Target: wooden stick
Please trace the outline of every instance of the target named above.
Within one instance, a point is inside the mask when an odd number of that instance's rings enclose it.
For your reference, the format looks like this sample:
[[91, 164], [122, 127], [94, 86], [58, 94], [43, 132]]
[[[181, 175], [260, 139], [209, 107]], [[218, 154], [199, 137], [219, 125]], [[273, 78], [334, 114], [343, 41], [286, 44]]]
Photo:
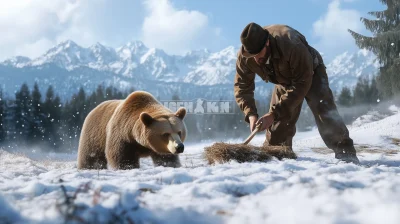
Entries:
[[261, 124], [262, 123], [258, 124], [252, 132], [244, 142], [243, 144], [246, 145], [249, 143], [260, 129], [261, 125]]
[[[248, 137], [244, 142], [243, 144], [246, 145], [249, 143], [260, 129], [262, 123], [259, 123]], [[279, 126], [281, 122], [279, 121], [277, 122], [271, 126], [271, 130], [274, 131], [275, 131], [278, 126]]]

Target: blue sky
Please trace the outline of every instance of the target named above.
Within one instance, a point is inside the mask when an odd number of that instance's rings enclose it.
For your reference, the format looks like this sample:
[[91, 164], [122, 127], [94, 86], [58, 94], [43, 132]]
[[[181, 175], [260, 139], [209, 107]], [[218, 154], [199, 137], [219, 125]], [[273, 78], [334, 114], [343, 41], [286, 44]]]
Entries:
[[63, 1], [41, 0], [14, 0], [3, 4], [0, 10], [0, 29], [7, 32], [0, 37], [0, 60], [17, 55], [25, 55], [31, 57], [37, 57], [51, 47], [63, 40], [70, 39], [85, 47], [92, 45], [99, 42], [112, 47], [117, 47], [133, 40], [142, 40], [147, 46], [160, 48], [171, 54], [182, 54], [190, 50], [207, 48], [214, 52], [232, 45], [236, 47], [240, 45], [239, 35], [244, 27], [250, 22], [255, 22], [261, 25], [278, 24], [288, 24], [303, 33], [307, 38], [310, 44], [323, 53], [325, 58], [329, 59], [345, 51], [354, 51], [358, 49], [347, 31], [348, 27], [364, 34], [369, 34], [359, 19], [362, 15], [368, 17], [367, 12], [385, 9], [378, 0], [283, 0], [279, 1], [259, 0], [246, 1], [242, 0], [94, 0], [67, 0]]

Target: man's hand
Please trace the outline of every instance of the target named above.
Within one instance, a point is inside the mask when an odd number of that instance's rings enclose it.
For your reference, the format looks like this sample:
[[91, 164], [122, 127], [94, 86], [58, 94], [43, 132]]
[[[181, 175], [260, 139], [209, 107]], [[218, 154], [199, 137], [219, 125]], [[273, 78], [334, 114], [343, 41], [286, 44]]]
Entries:
[[260, 129], [259, 131], [263, 131], [267, 129], [273, 124], [274, 121], [274, 117], [271, 111], [270, 113], [268, 113], [263, 116], [259, 119], [258, 120], [255, 124], [257, 126], [259, 124], [261, 124]]
[[256, 126], [256, 121], [257, 123], [258, 116], [254, 115], [250, 115], [249, 118], [250, 128], [250, 132], [252, 132]]

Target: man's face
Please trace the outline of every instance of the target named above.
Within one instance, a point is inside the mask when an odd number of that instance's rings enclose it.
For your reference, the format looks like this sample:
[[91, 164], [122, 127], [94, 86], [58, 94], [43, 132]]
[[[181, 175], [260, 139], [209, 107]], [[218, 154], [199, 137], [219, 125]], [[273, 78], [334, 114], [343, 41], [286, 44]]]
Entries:
[[270, 55], [271, 55], [271, 51], [269, 45], [269, 40], [268, 40], [265, 47], [261, 50], [261, 52], [257, 54], [254, 58], [257, 63], [258, 64], [260, 65], [264, 65], [267, 61]]

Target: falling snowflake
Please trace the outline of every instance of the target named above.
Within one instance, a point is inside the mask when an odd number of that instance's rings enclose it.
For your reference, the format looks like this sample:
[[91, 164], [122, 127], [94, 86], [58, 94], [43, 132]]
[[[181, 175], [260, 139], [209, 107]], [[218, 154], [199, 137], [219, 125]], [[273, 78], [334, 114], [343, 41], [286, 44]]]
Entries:
[[392, 43], [391, 42], [391, 46], [394, 46], [396, 44]]
[[37, 105], [40, 107], [40, 104]]
[[380, 101], [380, 99], [377, 99], [378, 104]]

